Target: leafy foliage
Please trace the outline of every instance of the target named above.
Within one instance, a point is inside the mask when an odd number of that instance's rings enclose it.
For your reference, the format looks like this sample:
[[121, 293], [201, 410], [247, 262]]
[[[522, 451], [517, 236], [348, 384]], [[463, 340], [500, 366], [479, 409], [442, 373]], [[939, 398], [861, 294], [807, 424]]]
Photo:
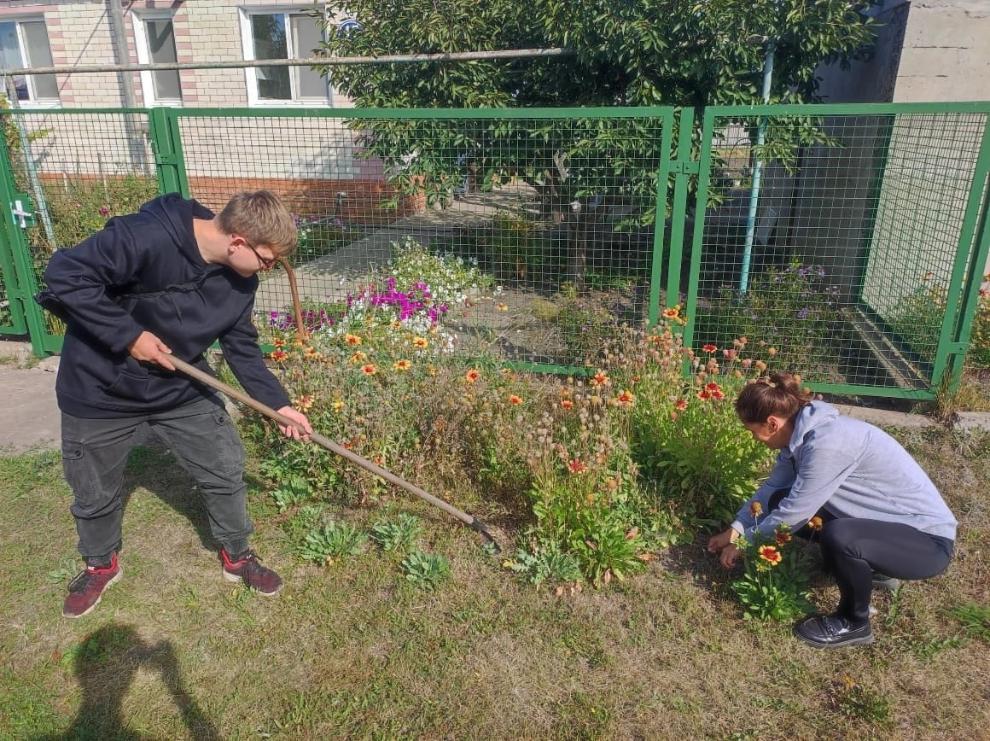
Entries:
[[301, 557], [321, 564], [325, 563], [330, 564], [333, 559], [360, 554], [367, 537], [351, 524], [332, 521], [323, 526], [310, 532], [305, 538], [299, 552]]
[[[765, 45], [753, 39], [771, 39], [775, 47], [774, 101], [814, 100], [817, 82], [813, 74], [820, 63], [854, 57], [872, 40], [872, 23], [865, 13], [871, 2], [783, 0], [661, 0], [637, 0], [618, 4], [601, 0], [575, 5], [552, 0], [501, 0], [480, 4], [464, 0], [413, 0], [398, 6], [390, 0], [345, 0], [340, 13], [359, 19], [362, 30], [329, 34], [324, 48], [328, 54], [377, 56], [400, 53], [426, 53], [562, 46], [571, 52], [565, 57], [500, 61], [334, 67], [329, 73], [335, 87], [364, 107], [500, 108], [554, 106], [674, 105], [683, 107], [757, 102]], [[644, 225], [655, 220], [656, 167], [644, 163], [658, 161], [657, 120], [477, 120], [468, 122], [382, 119], [360, 121], [366, 154], [382, 158], [401, 192], [425, 192], [428, 202], [446, 204], [466, 176], [487, 190], [517, 176], [539, 190], [546, 212], [564, 216], [575, 202], [585, 207], [604, 192], [617, 201], [649, 204], [635, 218]], [[796, 120], [769, 130], [764, 154], [787, 163], [795, 144], [822, 140], [815, 122]], [[578, 223], [590, 211], [579, 208]]]
[[450, 577], [450, 565], [446, 558], [438, 554], [428, 554], [421, 551], [413, 551], [401, 562], [401, 567], [408, 580], [417, 586], [430, 590], [434, 589]]
[[743, 543], [744, 573], [740, 578], [732, 582], [731, 587], [741, 602], [746, 619], [786, 621], [795, 619], [810, 612], [813, 608], [808, 598], [807, 585], [807, 570], [805, 554], [794, 542], [789, 529], [779, 528], [773, 536]]
[[385, 551], [405, 551], [411, 547], [421, 532], [421, 526], [418, 518], [407, 514], [400, 514], [396, 520], [392, 521], [384, 520], [377, 523], [371, 528], [371, 539]]

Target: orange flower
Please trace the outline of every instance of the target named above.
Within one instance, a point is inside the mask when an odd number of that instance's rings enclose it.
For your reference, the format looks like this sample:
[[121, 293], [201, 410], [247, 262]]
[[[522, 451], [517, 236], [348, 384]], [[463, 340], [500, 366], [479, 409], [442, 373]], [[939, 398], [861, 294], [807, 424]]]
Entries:
[[281, 348], [285, 347], [286, 343], [284, 339], [280, 338], [278, 338], [273, 341], [273, 345], [277, 348]]
[[708, 343], [702, 346], [702, 350], [707, 353], [715, 353], [718, 349], [716, 345]]
[[422, 337], [415, 337], [412, 342], [413, 346], [419, 349], [423, 349], [428, 348], [429, 342], [426, 338]]
[[753, 365], [761, 373], [766, 370], [768, 366], [764, 361], [760, 360], [756, 360]]
[[573, 474], [581, 474], [587, 471], [588, 467], [579, 459], [573, 459], [569, 461], [568, 466], [569, 471]]
[[509, 404], [513, 405], [517, 405], [522, 404], [523, 400], [520, 396], [513, 394], [508, 396], [508, 400]]
[[821, 517], [816, 515], [810, 519], [808, 523], [808, 527], [812, 530], [817, 532], [821, 530], [823, 526], [823, 521]]
[[604, 386], [610, 384], [610, 379], [604, 371], [598, 370], [589, 382], [590, 386], [597, 387]]
[[298, 397], [292, 401], [292, 406], [302, 412], [308, 412], [314, 403], [314, 397], [311, 395], [304, 395], [299, 397]]
[[357, 351], [350, 356], [350, 361], [355, 364], [359, 364], [365, 362], [367, 359], [367, 355], [362, 351]]
[[698, 399], [705, 400], [712, 398], [711, 393], [705, 389], [700, 390], [696, 395]]
[[678, 318], [679, 314], [679, 307], [672, 307], [662, 311], [663, 318], [668, 319], [674, 319]]
[[717, 391], [721, 391], [720, 385], [716, 382], [710, 382], [706, 384], [706, 390], [713, 393]]
[[346, 334], [344, 339], [346, 344], [352, 346], [356, 346], [362, 344], [362, 337], [352, 334]]
[[335, 412], [339, 412], [343, 409], [344, 405], [343, 401], [338, 399], [332, 403], [332, 407]]
[[628, 407], [634, 404], [635, 397], [629, 390], [623, 390], [614, 400], [619, 406]]
[[274, 350], [270, 355], [271, 359], [277, 362], [281, 362], [285, 361], [288, 357], [288, 353], [282, 350]]
[[496, 306], [497, 311], [502, 312], [507, 312], [508, 308], [507, 304], [503, 303], [497, 303]]
[[362, 366], [361, 370], [365, 375], [369, 376], [373, 375], [377, 373], [377, 367], [373, 364], [369, 363]]
[[778, 352], [778, 351], [775, 347], [772, 347], [768, 348], [767, 352], [770, 357], [774, 357]]
[[775, 546], [765, 545], [758, 549], [759, 558], [773, 566], [780, 564], [782, 560], [782, 556], [779, 551]]
[[315, 348], [311, 346], [307, 346], [304, 352], [305, 357], [312, 359], [319, 359], [321, 356], [319, 352]]
[[410, 360], [404, 359], [400, 359], [394, 363], [394, 368], [399, 371], [407, 371], [413, 366]]
[[725, 398], [724, 392], [720, 388], [710, 392], [713, 399], [717, 400], [721, 400]]
[[750, 512], [753, 517], [758, 517], [763, 511], [763, 507], [760, 501], [753, 501], [750, 505]]
[[560, 403], [560, 405], [563, 409], [568, 410], [572, 409], [574, 405], [573, 401], [569, 399], [563, 399]]
[[480, 377], [480, 372], [476, 369], [469, 369], [465, 374], [465, 380], [469, 383], [475, 383]]
[[675, 408], [680, 411], [682, 411], [686, 409], [688, 405], [687, 401], [683, 399], [679, 399], [675, 404]]
[[792, 537], [789, 531], [785, 529], [778, 529], [775, 533], [775, 538], [777, 545], [781, 547], [792, 541]]

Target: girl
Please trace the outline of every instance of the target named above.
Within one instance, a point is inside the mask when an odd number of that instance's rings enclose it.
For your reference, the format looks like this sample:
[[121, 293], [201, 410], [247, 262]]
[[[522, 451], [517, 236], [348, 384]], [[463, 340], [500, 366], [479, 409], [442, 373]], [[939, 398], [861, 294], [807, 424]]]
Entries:
[[[897, 441], [875, 426], [840, 415], [834, 407], [822, 401], [811, 401], [811, 393], [801, 390], [799, 377], [782, 372], [747, 384], [735, 402], [739, 419], [757, 440], [781, 452], [768, 479], [739, 511], [731, 527], [710, 539], [707, 550], [720, 554], [721, 565], [731, 568], [739, 557], [738, 538], [770, 537], [783, 524], [800, 536], [811, 532], [805, 525], [815, 516], [822, 518], [821, 545], [824, 562], [838, 582], [841, 599], [834, 614], [806, 618], [794, 628], [796, 637], [817, 648], [873, 643], [868, 611], [876, 572], [895, 579], [926, 579], [945, 571], [953, 554], [957, 522], [927, 474]], [[752, 510], [763, 511], [764, 517], [757, 521]]]

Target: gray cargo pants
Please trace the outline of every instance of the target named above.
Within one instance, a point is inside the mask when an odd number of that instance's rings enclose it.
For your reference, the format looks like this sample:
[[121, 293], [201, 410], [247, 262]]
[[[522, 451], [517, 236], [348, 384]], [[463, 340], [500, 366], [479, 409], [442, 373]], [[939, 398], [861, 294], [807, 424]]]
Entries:
[[149, 430], [170, 449], [182, 466], [195, 479], [206, 507], [213, 537], [233, 556], [248, 548], [248, 537], [253, 529], [246, 509], [246, 486], [243, 481], [244, 451], [233, 422], [218, 399], [201, 399], [170, 410], [137, 416], [102, 419], [81, 418], [62, 413], [62, 452], [65, 477], [75, 495], [70, 510], [74, 517], [79, 538], [78, 550], [89, 564], [105, 563], [122, 544], [123, 476], [129, 453]]

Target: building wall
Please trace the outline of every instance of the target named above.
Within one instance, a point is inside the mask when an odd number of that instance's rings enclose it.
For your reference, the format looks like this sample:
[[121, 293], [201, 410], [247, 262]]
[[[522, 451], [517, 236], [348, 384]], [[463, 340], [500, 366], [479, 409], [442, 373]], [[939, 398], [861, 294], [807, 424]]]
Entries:
[[925, 0], [911, 3], [894, 95], [894, 102], [941, 101], [990, 101], [990, 0]]
[[[337, 118], [213, 118], [184, 118], [181, 126], [186, 168], [193, 195], [220, 204], [235, 189], [266, 186], [292, 196], [301, 212], [308, 211], [302, 192], [310, 195], [309, 211], [318, 214], [340, 208], [336, 194], [347, 192], [346, 209], [352, 218], [383, 218], [379, 202], [393, 195], [385, 186], [381, 162], [359, 158], [358, 134]], [[127, 48], [121, 53], [116, 49], [106, 0], [58, 0], [42, 3], [14, 0], [0, 7], [0, 17], [44, 15], [55, 65], [138, 63], [134, 25], [143, 10], [171, 10], [178, 62], [243, 61], [241, 7], [313, 9], [314, 3], [295, 0], [218, 0], [187, 2], [143, 0], [123, 4]], [[49, 182], [69, 177], [104, 177], [131, 173], [152, 174], [154, 163], [145, 115], [73, 115], [39, 110], [23, 118], [33, 139], [30, 146], [34, 167]], [[183, 107], [248, 107], [248, 82], [244, 68], [180, 70]], [[122, 107], [122, 77], [129, 75], [137, 107], [146, 106], [139, 72], [65, 75], [58, 78], [62, 108]], [[350, 108], [353, 102], [331, 91], [331, 106]]]

